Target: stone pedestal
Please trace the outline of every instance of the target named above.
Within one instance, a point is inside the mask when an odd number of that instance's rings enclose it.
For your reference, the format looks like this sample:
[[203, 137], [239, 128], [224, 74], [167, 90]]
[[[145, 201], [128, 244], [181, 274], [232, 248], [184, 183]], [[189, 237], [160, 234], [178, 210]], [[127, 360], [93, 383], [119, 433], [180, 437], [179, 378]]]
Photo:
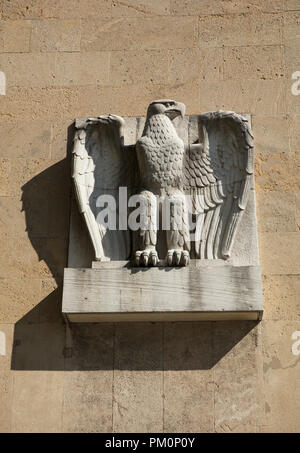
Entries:
[[240, 319], [259, 320], [263, 309], [262, 304], [261, 279], [259, 266], [234, 266], [216, 261], [210, 263], [192, 259], [190, 266], [185, 268], [166, 267], [144, 268], [133, 267], [127, 262], [117, 262], [95, 263], [92, 269], [65, 269], [63, 300], [63, 311], [71, 322], [158, 321], [232, 320]]

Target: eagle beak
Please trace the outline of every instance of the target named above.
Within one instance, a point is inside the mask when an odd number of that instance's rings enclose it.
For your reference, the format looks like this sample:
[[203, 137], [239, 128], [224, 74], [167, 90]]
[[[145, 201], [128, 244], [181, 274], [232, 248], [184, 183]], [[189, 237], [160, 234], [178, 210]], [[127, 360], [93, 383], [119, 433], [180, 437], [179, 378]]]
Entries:
[[176, 103], [166, 110], [165, 112], [172, 120], [178, 116], [184, 117], [185, 110], [185, 106], [183, 103], [177, 102]]

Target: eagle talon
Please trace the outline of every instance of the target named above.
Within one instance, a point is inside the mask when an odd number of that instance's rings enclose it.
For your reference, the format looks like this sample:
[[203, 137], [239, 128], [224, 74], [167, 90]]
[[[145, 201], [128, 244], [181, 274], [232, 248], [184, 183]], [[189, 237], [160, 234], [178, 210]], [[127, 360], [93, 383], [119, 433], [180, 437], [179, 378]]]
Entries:
[[180, 249], [170, 249], [167, 254], [166, 263], [167, 266], [187, 266], [189, 263], [189, 259], [190, 259], [188, 251]]
[[157, 266], [158, 262], [158, 255], [156, 250], [149, 249], [151, 250], [145, 249], [147, 250], [136, 251], [135, 254], [135, 258], [134, 262], [136, 267], [144, 267]]

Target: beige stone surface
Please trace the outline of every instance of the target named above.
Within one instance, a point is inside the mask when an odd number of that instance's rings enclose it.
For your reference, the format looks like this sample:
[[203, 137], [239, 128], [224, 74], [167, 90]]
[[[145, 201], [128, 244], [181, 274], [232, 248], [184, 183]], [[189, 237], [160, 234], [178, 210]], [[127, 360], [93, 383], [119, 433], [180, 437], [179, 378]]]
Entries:
[[186, 48], [195, 46], [197, 38], [198, 28], [197, 17], [172, 17], [158, 16], [155, 21], [151, 18], [114, 18], [109, 21], [105, 21], [98, 19], [82, 21], [81, 32], [82, 36], [81, 43], [81, 49], [84, 51], [99, 50], [124, 50], [145, 49], [149, 50], [153, 49]]
[[262, 271], [265, 274], [299, 274], [300, 268], [299, 254], [300, 252], [300, 232], [291, 232], [289, 233], [261, 233], [259, 236], [260, 251]]
[[25, 5], [24, 0], [17, 0], [12, 2], [9, 0], [3, 0], [3, 19], [9, 20], [18, 18], [23, 19], [35, 19], [51, 17], [56, 17], [58, 10], [59, 10], [60, 0], [28, 0]]
[[[300, 96], [291, 93], [292, 73], [300, 70], [299, 0], [58, 0], [1, 0], [0, 5], [0, 71], [5, 72], [7, 81], [6, 96], [0, 96], [0, 324], [0, 331], [5, 332], [8, 347], [6, 356], [0, 356], [0, 432], [106, 432], [131, 431], [244, 432], [248, 431], [299, 432], [299, 356], [292, 353], [293, 333], [300, 331], [299, 244], [300, 240], [299, 135]], [[251, 114], [255, 139], [257, 208], [265, 305], [264, 322], [256, 327], [241, 323], [141, 324], [84, 326], [76, 332], [66, 330], [60, 315], [62, 272], [66, 262], [70, 187], [69, 181], [72, 123], [74, 118], [110, 113], [126, 116], [144, 115], [146, 106], [152, 99], [169, 97], [186, 103], [188, 115], [221, 108]]]
[[22, 121], [18, 123], [12, 122], [5, 123], [0, 123], [0, 132], [2, 139], [2, 144], [0, 152], [1, 157], [10, 159], [34, 157], [35, 158], [43, 158], [47, 159], [50, 158], [51, 128], [48, 122], [41, 120], [39, 121]]
[[256, 152], [283, 152], [293, 151], [293, 148], [290, 144], [290, 127], [291, 119], [288, 115], [280, 116], [260, 116], [259, 114], [252, 117], [252, 129], [255, 136], [255, 148]]
[[257, 192], [257, 214], [261, 220], [258, 226], [259, 231], [264, 233], [273, 232], [294, 232], [298, 231], [296, 220], [296, 202], [294, 192], [272, 191], [270, 192]]
[[165, 432], [212, 432], [214, 428], [214, 378], [212, 368], [212, 323], [207, 322], [201, 323], [184, 323], [166, 323], [164, 327], [164, 427]]
[[112, 17], [134, 17], [139, 16], [143, 17], [146, 15], [156, 15], [161, 16], [168, 15], [170, 12], [170, 4], [171, 0], [153, 0], [150, 2], [147, 0], [113, 0], [112, 3]]
[[299, 176], [299, 157], [297, 154], [288, 152], [280, 153], [265, 153], [256, 153], [255, 158], [255, 179], [257, 192], [282, 191], [299, 191], [299, 185], [300, 181]]
[[[261, 46], [272, 45], [281, 45], [281, 32], [282, 14], [262, 14], [258, 15], [254, 14], [236, 14], [234, 15], [226, 15], [200, 16], [199, 21], [199, 46], [206, 47], [237, 46], [250, 46], [257, 45]], [[265, 32], [267, 27], [268, 33]]]
[[0, 433], [11, 433], [11, 414], [12, 398], [13, 378], [12, 373], [8, 371], [4, 372], [0, 370], [0, 390], [1, 394], [0, 403]]
[[116, 325], [115, 342], [113, 412], [113, 432], [163, 432], [163, 380], [162, 363], [163, 359], [162, 342], [162, 325], [157, 323], [141, 323], [135, 324], [122, 323]]
[[230, 109], [239, 112], [250, 112], [254, 115], [272, 116], [276, 116], [286, 112], [286, 88], [285, 83], [279, 80], [249, 80], [246, 82], [239, 80], [228, 80], [222, 81], [200, 82], [200, 105], [201, 111], [222, 110]]
[[240, 13], [244, 13], [264, 11], [269, 12], [275, 12], [284, 8], [284, 0], [267, 0], [262, 2], [261, 0], [253, 0], [249, 1], [245, 0], [235, 0], [237, 1], [225, 0], [217, 1], [205, 0], [200, 2], [197, 0], [171, 0], [171, 10], [173, 14], [184, 15], [218, 15]]
[[[14, 371], [14, 384], [12, 406], [12, 432], [33, 433], [58, 432], [62, 432], [62, 423], [61, 410], [63, 398], [63, 388], [64, 376], [62, 372], [56, 371], [47, 371]], [[47, 416], [44, 416], [46, 410]]]
[[112, 432], [112, 425], [113, 353], [113, 348], [114, 330], [113, 325], [108, 324], [104, 325], [99, 324], [89, 325], [71, 325], [69, 340], [67, 345], [65, 365], [66, 372], [64, 378], [63, 430], [65, 432]]
[[[216, 324], [214, 328], [213, 343], [214, 354], [221, 357], [214, 367], [214, 377], [215, 389], [214, 396], [215, 428], [216, 432], [257, 432], [261, 422], [262, 413], [261, 406], [261, 397], [260, 388], [262, 383], [259, 360], [261, 351], [258, 342], [258, 333], [253, 324], [239, 322], [235, 323], [231, 322], [225, 323], [221, 322]], [[227, 353], [222, 357], [222, 351], [227, 347]]]
[[292, 151], [298, 153], [300, 152], [300, 136], [299, 127], [298, 127], [300, 119], [300, 115], [291, 115], [290, 127], [289, 131], [290, 139], [290, 146]]
[[[300, 409], [298, 396], [300, 383], [299, 376], [299, 355], [294, 355], [293, 350], [293, 344], [297, 341], [291, 337], [294, 332], [300, 332], [300, 322], [296, 322], [280, 320], [276, 321], [263, 322], [263, 336], [264, 368], [265, 415], [261, 431], [270, 432], [299, 432], [300, 427], [298, 414]], [[296, 338], [300, 338], [300, 335]]]
[[17, 20], [13, 21], [5, 22], [0, 23], [0, 48], [1, 52], [29, 52], [30, 48], [31, 22], [32, 21], [26, 21]]
[[232, 79], [243, 80], [255, 79], [268, 80], [280, 79], [284, 77], [284, 72], [282, 50], [280, 46], [273, 45], [271, 46], [250, 46], [228, 47], [224, 47], [224, 80]]
[[63, 51], [65, 52], [80, 51], [80, 40], [81, 36], [80, 21], [79, 19], [65, 19], [61, 20], [53, 19], [46, 20], [38, 20], [33, 22], [31, 34], [31, 51], [36, 52]]
[[264, 320], [287, 320], [300, 321], [300, 279], [299, 275], [280, 275], [276, 274], [274, 275], [263, 275], [262, 280], [263, 285], [264, 307]]

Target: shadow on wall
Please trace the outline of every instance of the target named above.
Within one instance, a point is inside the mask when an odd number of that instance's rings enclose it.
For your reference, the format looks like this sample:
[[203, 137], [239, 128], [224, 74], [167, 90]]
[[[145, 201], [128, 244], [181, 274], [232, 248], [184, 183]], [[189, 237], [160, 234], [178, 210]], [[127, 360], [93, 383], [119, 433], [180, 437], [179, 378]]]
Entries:
[[108, 370], [112, 369], [133, 370], [203, 370], [210, 369], [249, 334], [250, 342], [243, 342], [245, 355], [246, 357], [249, 345], [256, 341], [255, 331], [251, 332], [258, 323], [249, 321], [219, 322], [132, 323], [66, 324], [61, 314], [63, 271], [67, 260], [70, 201], [70, 160], [74, 128], [73, 124], [68, 128], [67, 157], [34, 177], [22, 187], [23, 193], [22, 198], [28, 236], [40, 260], [45, 262], [58, 287], [45, 291], [50, 293], [15, 325], [14, 342], [11, 367], [15, 370]]

